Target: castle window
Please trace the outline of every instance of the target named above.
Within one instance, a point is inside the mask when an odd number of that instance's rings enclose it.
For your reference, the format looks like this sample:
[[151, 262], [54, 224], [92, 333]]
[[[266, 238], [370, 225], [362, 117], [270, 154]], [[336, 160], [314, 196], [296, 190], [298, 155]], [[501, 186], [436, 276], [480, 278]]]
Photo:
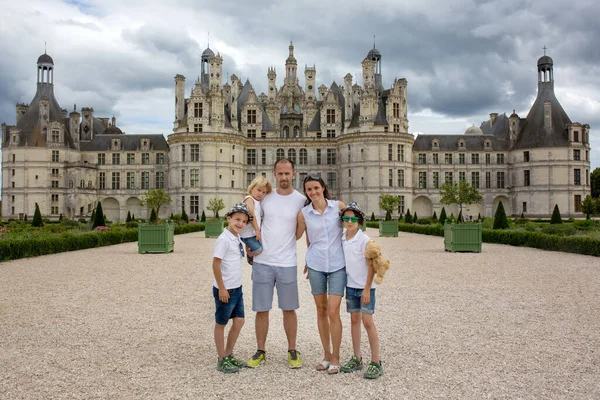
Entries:
[[575, 212], [582, 212], [582, 206], [581, 195], [574, 195], [574, 200]]
[[52, 162], [59, 162], [59, 151], [53, 149], [51, 157]]
[[573, 150], [573, 159], [577, 161], [581, 160], [580, 159], [580, 150]]
[[393, 118], [400, 118], [400, 107], [399, 103], [393, 103]]
[[278, 160], [285, 157], [285, 150], [280, 148], [276, 150], [276, 159]]
[[296, 163], [296, 150], [294, 149], [289, 149], [288, 152], [288, 159], [294, 163], [295, 165]]
[[202, 133], [203, 131], [203, 125], [198, 123], [194, 124], [194, 132], [197, 133]]
[[288, 127], [287, 125], [283, 127], [283, 137], [289, 137], [289, 125]]
[[256, 138], [256, 130], [254, 129], [248, 129], [247, 132], [247, 137], [250, 138]]
[[57, 194], [52, 194], [51, 197], [51, 201], [54, 202], [58, 202], [59, 200], [59, 195]]
[[190, 161], [199, 161], [200, 155], [200, 145], [198, 144], [191, 144], [190, 147]]
[[199, 196], [195, 195], [191, 196], [190, 197], [190, 214], [196, 214], [196, 216], [199, 212]]
[[135, 153], [127, 153], [127, 163], [128, 165], [132, 165], [135, 164]]
[[266, 132], [262, 131], [261, 134], [261, 138], [266, 138], [267, 136], [266, 137]]
[[405, 210], [404, 211], [405, 205], [405, 199], [403, 195], [399, 195], [401, 196], [398, 196], [400, 201], [399, 200], [398, 213], [400, 214], [404, 214]]
[[404, 145], [398, 145], [397, 150], [398, 154], [397, 157], [398, 161], [404, 162]]
[[504, 164], [504, 154], [497, 154], [497, 164]]
[[426, 164], [426, 154], [424, 153], [419, 153], [418, 156], [418, 164]]
[[480, 183], [480, 177], [479, 172], [472, 172], [471, 174], [472, 182], [471, 184], [477, 189], [479, 189]]
[[524, 186], [530, 186], [530, 170], [524, 170]]
[[392, 187], [393, 185], [393, 170], [391, 169], [389, 169], [388, 174], [388, 183], [389, 187]]
[[336, 134], [336, 131], [334, 130], [327, 130], [327, 138], [335, 138]]
[[471, 163], [474, 164], [479, 164], [479, 154], [475, 153], [473, 153], [471, 159], [472, 157]]
[[181, 187], [185, 187], [185, 171], [183, 168], [181, 171]]
[[59, 186], [59, 181], [55, 180], [54, 179], [51, 183], [51, 187], [54, 188], [58, 188]]
[[327, 149], [327, 164], [330, 165], [335, 165], [336, 163], [336, 149]]
[[99, 189], [103, 190], [106, 189], [106, 173], [104, 172], [100, 172], [99, 175]]
[[257, 115], [256, 110], [252, 109], [251, 110], [247, 110], [247, 123], [250, 124], [256, 124], [257, 119]]
[[579, 169], [574, 169], [574, 185], [581, 185], [581, 170]]
[[439, 172], [433, 172], [433, 187], [434, 189], [438, 189], [439, 187]]
[[[181, 150], [181, 159], [182, 161], [186, 161], [186, 146], [184, 145], [182, 145]], [[222, 150], [221, 151], [222, 153]]]
[[529, 162], [530, 160], [530, 156], [529, 151], [524, 151], [523, 156], [524, 162]]
[[[261, 149], [261, 163], [262, 165], [266, 165], [266, 149]], [[301, 154], [302, 156], [302, 153]]]
[[402, 188], [406, 185], [405, 184], [404, 170], [401, 170], [401, 169], [397, 171], [398, 175], [398, 187]]
[[85, 180], [80, 180], [80, 186], [78, 187], [82, 188], [85, 188]]
[[522, 205], [522, 212], [525, 213], [527, 212], [527, 202], [523, 202]]
[[579, 131], [573, 131], [573, 141], [575, 142], [579, 142]]
[[52, 130], [52, 141], [56, 143], [58, 143], [60, 139], [59, 132], [58, 130]]
[[497, 188], [504, 188], [505, 186], [505, 176], [504, 172], [497, 172]]
[[319, 138], [323, 137], [322, 136], [322, 132], [321, 131], [317, 131], [316, 133], [316, 137]]
[[466, 164], [466, 160], [465, 153], [460, 153], [459, 156], [459, 164]]
[[462, 171], [460, 171], [459, 174], [459, 182], [466, 182], [466, 172]]
[[201, 103], [195, 103], [194, 106], [194, 117], [197, 118], [202, 118], [203, 116], [203, 104]]
[[388, 161], [392, 161], [393, 159], [393, 146], [392, 144], [388, 144]]
[[247, 165], [255, 165], [256, 163], [256, 149], [247, 149]]
[[393, 124], [393, 132], [395, 133], [399, 133], [400, 131], [400, 125], [398, 124]]
[[446, 171], [445, 174], [445, 184], [453, 185], [453, 173], [449, 171]]
[[120, 163], [120, 154], [118, 153], [113, 153], [112, 156], [112, 164], [115, 165], [119, 165]]
[[485, 154], [485, 162], [487, 165], [491, 164], [491, 156], [488, 152], [488, 154]]
[[147, 171], [142, 171], [141, 174], [141, 189], [149, 189], [149, 179], [150, 173]]
[[308, 153], [306, 149], [300, 149], [299, 154], [299, 164], [302, 165], [307, 165], [308, 163]]
[[118, 172], [113, 172], [112, 175], [112, 188], [113, 190], [117, 190], [120, 189], [120, 173]]
[[422, 189], [426, 189], [427, 187], [427, 172], [423, 171], [420, 171], [419, 174], [419, 188]]
[[191, 169], [190, 172], [190, 187], [199, 187], [199, 169]]
[[165, 164], [164, 163], [164, 153], [156, 153], [156, 164], [161, 165]]
[[141, 161], [142, 165], [149, 165], [149, 153], [142, 153], [141, 156]]
[[155, 181], [156, 189], [164, 189], [164, 172], [162, 171], [158, 171], [160, 172], [156, 172], [155, 177]]
[[450, 153], [445, 153], [445, 164], [452, 164], [453, 162], [452, 158], [452, 154]]
[[327, 175], [327, 186], [332, 189], [337, 189], [337, 180], [336, 173], [334, 172], [328, 172]]
[[335, 114], [335, 109], [327, 109], [326, 112], [326, 118], [327, 124], [334, 124], [336, 123]]
[[248, 172], [247, 175], [247, 181], [246, 186], [249, 187], [252, 182], [256, 177], [256, 173], [252, 172]]
[[126, 179], [126, 188], [129, 189], [134, 189], [135, 187], [135, 173], [133, 172], [127, 172]]
[[54, 177], [58, 177], [59, 175], [59, 169], [57, 168], [52, 168], [51, 171], [51, 175]]
[[319, 165], [322, 163], [322, 159], [321, 161], [322, 155], [322, 151], [319, 147], [317, 150], [316, 148], [316, 164]]
[[490, 189], [491, 187], [491, 172], [487, 171], [489, 172], [486, 172], [486, 182], [485, 187], [486, 189]]

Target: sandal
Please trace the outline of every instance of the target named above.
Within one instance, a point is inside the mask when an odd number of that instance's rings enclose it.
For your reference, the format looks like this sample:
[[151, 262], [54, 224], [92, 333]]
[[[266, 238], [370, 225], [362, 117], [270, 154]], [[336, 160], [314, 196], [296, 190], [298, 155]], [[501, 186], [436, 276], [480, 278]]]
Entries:
[[317, 364], [316, 369], [318, 371], [324, 371], [328, 369], [330, 365], [330, 362], [325, 360], [324, 360]]
[[328, 367], [327, 372], [329, 375], [338, 374], [339, 372], [339, 366], [331, 364]]

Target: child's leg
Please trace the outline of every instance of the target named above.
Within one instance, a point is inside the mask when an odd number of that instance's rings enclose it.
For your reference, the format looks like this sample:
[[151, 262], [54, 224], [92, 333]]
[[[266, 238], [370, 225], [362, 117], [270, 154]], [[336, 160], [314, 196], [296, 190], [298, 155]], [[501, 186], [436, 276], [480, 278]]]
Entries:
[[223, 359], [227, 354], [225, 351], [224, 344], [224, 334], [225, 326], [227, 325], [223, 325], [216, 323], [215, 322], [214, 333], [214, 338], [218, 356], [219, 361]]
[[371, 351], [371, 360], [376, 363], [380, 364], [379, 343], [378, 337], [378, 333], [373, 319], [373, 314], [362, 314], [362, 318], [363, 324], [367, 332], [368, 337]]
[[244, 324], [245, 320], [244, 318], [233, 318], [233, 322], [228, 334], [227, 339], [227, 345], [224, 351], [224, 355], [230, 355], [233, 353], [233, 349], [237, 340], [241, 330]]
[[351, 335], [354, 355], [360, 360], [362, 356], [361, 353], [361, 315], [359, 311], [351, 313]]

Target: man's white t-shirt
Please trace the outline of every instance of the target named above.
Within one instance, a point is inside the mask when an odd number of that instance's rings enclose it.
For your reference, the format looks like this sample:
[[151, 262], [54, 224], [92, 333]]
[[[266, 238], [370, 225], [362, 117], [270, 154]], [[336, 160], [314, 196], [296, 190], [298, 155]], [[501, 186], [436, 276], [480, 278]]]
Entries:
[[280, 267], [295, 267], [297, 264], [296, 247], [296, 237], [297, 217], [298, 213], [302, 208], [306, 200], [305, 196], [295, 190], [290, 195], [279, 195], [275, 189], [263, 198], [261, 202], [262, 213], [261, 234], [261, 241], [263, 249], [261, 253], [254, 257], [254, 262], [266, 265]]
[[[221, 259], [221, 267], [222, 279], [226, 289], [234, 289], [240, 287], [242, 284], [242, 264], [241, 243], [238, 237], [229, 231], [229, 229], [225, 229], [224, 231], [217, 239], [214, 246], [214, 257]], [[215, 278], [213, 279], [213, 284], [215, 288], [219, 288]]]

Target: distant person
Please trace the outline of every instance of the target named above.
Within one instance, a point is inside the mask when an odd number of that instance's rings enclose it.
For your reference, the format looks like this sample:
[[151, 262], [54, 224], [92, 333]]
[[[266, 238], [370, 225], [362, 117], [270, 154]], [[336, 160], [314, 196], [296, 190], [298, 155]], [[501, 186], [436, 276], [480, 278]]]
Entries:
[[347, 312], [351, 314], [351, 335], [354, 354], [348, 362], [340, 368], [342, 372], [350, 372], [362, 370], [363, 366], [361, 351], [361, 321], [367, 332], [371, 353], [371, 360], [364, 374], [365, 378], [374, 379], [384, 374], [380, 358], [378, 333], [373, 318], [376, 300], [375, 294], [374, 271], [373, 267], [365, 257], [365, 249], [370, 238], [359, 229], [359, 225], [363, 224], [365, 216], [358, 203], [352, 202], [339, 213], [346, 230], [342, 238], [343, 249], [346, 262], [347, 283], [346, 296]]
[[298, 224], [296, 234], [298, 240], [306, 230], [308, 247], [306, 255], [306, 265], [304, 271], [308, 276], [317, 311], [317, 324], [323, 348], [323, 360], [315, 367], [319, 371], [325, 371], [329, 374], [339, 374], [340, 356], [340, 349], [342, 337], [342, 325], [340, 317], [340, 306], [346, 285], [346, 274], [344, 256], [341, 239], [343, 230], [338, 212], [346, 206], [341, 202], [330, 198], [326, 184], [319, 175], [309, 175], [304, 179], [303, 188], [306, 198], [306, 204], [298, 214]]
[[253, 295], [252, 308], [256, 313], [255, 327], [256, 331], [257, 351], [248, 361], [247, 367], [257, 368], [266, 358], [266, 342], [269, 325], [269, 312], [272, 307], [274, 288], [277, 287], [278, 305], [283, 312], [283, 323], [288, 343], [288, 362], [290, 368], [300, 368], [303, 364], [299, 353], [296, 348], [297, 330], [297, 316], [295, 310], [299, 308], [296, 249], [296, 217], [299, 211], [304, 206], [305, 197], [293, 188], [292, 183], [295, 174], [294, 163], [290, 160], [283, 158], [274, 163], [274, 173], [277, 186], [275, 190], [265, 196], [261, 202], [262, 214], [261, 239], [263, 251], [255, 256], [252, 268]]
[[[243, 247], [238, 236], [252, 218], [248, 209], [244, 203], [236, 203], [230, 211], [226, 214], [228, 227], [217, 239], [214, 246], [213, 269], [214, 278], [213, 287], [213, 293], [216, 308], [215, 317], [214, 338], [218, 357], [217, 370], [226, 373], [233, 373], [244, 367], [246, 364], [233, 356], [233, 349], [245, 320], [242, 287], [242, 262], [244, 255]], [[231, 318], [233, 321], [227, 339], [227, 344], [225, 347], [225, 327]]]
[[247, 206], [252, 217], [251, 221], [240, 234], [241, 239], [251, 251], [247, 256], [248, 264], [253, 265], [253, 256], [259, 255], [262, 250], [260, 225], [261, 227], [261, 205], [260, 201], [268, 194], [272, 191], [272, 186], [266, 177], [260, 176], [252, 181], [248, 189], [248, 196], [245, 197], [243, 201]]

